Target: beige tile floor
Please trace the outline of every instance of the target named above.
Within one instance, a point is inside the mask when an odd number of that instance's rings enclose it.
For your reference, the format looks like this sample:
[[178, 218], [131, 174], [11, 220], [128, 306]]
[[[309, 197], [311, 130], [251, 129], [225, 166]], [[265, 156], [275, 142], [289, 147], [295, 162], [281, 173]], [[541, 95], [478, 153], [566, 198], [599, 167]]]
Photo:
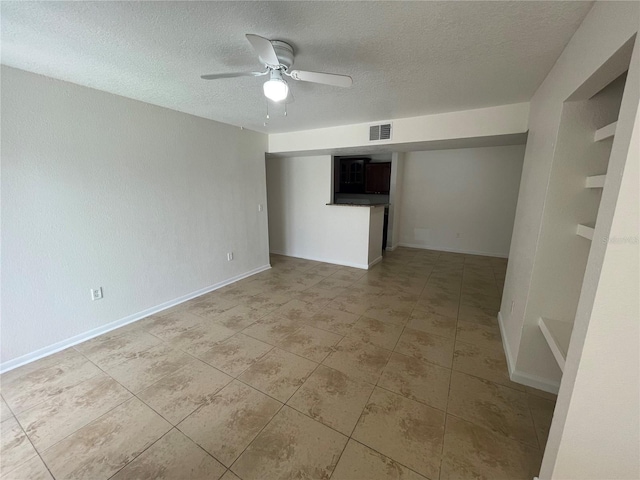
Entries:
[[507, 261], [493, 258], [402, 248], [386, 255], [384, 261], [368, 271], [273, 255], [272, 269], [2, 375], [0, 476], [4, 479], [214, 479], [232, 480], [308, 479], [357, 480], [396, 479], [532, 479], [538, 471], [555, 403], [555, 397], [509, 381], [496, 318]]

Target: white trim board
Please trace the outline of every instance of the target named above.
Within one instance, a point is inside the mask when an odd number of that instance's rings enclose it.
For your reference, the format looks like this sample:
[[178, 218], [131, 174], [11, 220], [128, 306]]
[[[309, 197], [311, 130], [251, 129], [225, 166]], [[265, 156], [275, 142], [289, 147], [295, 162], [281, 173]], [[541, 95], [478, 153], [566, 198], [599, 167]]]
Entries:
[[500, 311], [498, 314], [498, 322], [508, 367], [510, 379], [514, 382], [557, 395], [560, 387], [559, 382], [554, 381], [533, 375], [528, 374], [515, 370], [515, 359], [513, 358], [507, 341], [501, 313]]
[[381, 255], [368, 264], [368, 269], [370, 269], [375, 265], [383, 260], [383, 256]]
[[573, 328], [573, 323], [560, 321], [546, 318], [539, 317], [538, 324], [544, 337], [548, 344], [551, 351], [561, 370], [564, 372], [566, 358]]
[[315, 261], [337, 265], [356, 268], [368, 270], [369, 266], [368, 264], [362, 264], [351, 262], [347, 262], [329, 259], [311, 256], [285, 253], [277, 251], [270, 251], [270, 254], [280, 255], [289, 257]]
[[404, 247], [422, 249], [437, 251], [441, 251], [453, 253], [458, 253], [472, 255], [476, 255], [493, 257], [500, 258], [508, 258], [508, 254], [502, 254], [487, 252], [472, 251], [457, 249], [440, 247], [436, 247], [425, 245], [419, 244], [401, 243], [396, 246]]
[[218, 289], [271, 268], [270, 263], [239, 275], [235, 276], [223, 281], [187, 294], [172, 300], [125, 317], [45, 347], [0, 364], [0, 373], [5, 373], [16, 368], [40, 359], [108, 332], [142, 319], [159, 312], [175, 306], [191, 299]]
[[397, 249], [400, 245], [401, 244], [397, 243], [392, 245], [389, 247], [389, 246], [385, 249], [388, 251], [393, 251]]

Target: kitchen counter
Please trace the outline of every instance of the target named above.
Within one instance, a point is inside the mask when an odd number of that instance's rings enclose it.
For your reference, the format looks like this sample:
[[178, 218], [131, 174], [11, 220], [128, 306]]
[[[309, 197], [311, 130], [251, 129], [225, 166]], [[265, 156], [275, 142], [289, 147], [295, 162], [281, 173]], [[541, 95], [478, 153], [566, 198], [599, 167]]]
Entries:
[[358, 207], [369, 207], [373, 208], [378, 207], [387, 207], [391, 205], [387, 203], [375, 204], [368, 204], [346, 203], [328, 203], [325, 205], [330, 206], [337, 206]]
[[366, 208], [343, 208], [335, 209], [330, 212], [332, 218], [331, 227], [333, 232], [329, 237], [331, 243], [337, 244], [339, 249], [342, 254], [349, 257], [348, 263], [342, 261], [342, 264], [359, 268], [368, 269], [382, 260], [382, 250], [387, 203], [374, 204], [352, 203], [327, 203], [326, 206], [353, 207], [368, 207]]

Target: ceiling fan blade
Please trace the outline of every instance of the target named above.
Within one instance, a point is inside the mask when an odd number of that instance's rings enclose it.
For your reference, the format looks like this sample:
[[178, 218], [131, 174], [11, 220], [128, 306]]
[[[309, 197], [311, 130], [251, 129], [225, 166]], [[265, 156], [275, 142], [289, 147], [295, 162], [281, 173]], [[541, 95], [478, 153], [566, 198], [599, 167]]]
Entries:
[[289, 73], [289, 75], [296, 80], [317, 83], [347, 88], [352, 86], [353, 82], [351, 76], [326, 73], [306, 71], [294, 70]]
[[201, 78], [207, 80], [212, 80], [224, 78], [231, 78], [238, 77], [253, 76], [255, 77], [265, 75], [269, 72], [267, 71], [265, 72], [235, 72], [216, 74], [212, 74], [202, 75]]
[[252, 34], [246, 34], [247, 41], [249, 41], [263, 63], [272, 66], [278, 66], [280, 63], [275, 50], [270, 40], [260, 36]]

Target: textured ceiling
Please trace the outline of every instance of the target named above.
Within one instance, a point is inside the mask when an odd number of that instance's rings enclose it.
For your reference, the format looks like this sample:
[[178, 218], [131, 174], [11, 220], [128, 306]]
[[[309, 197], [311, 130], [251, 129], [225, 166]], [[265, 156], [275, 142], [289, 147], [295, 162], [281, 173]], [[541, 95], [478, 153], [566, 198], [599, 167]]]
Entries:
[[[528, 101], [550, 69], [592, 5], [588, 2], [265, 2], [1, 2], [1, 59], [4, 64], [207, 118], [265, 132], [274, 133], [413, 116]], [[296, 51], [295, 66], [300, 69], [351, 74], [355, 86], [347, 89], [289, 81], [296, 100], [288, 106], [288, 117], [282, 116], [282, 107], [273, 108], [267, 126], [263, 126], [266, 108], [260, 85], [265, 79], [249, 77], [204, 82], [199, 74], [261, 69], [244, 33], [253, 33], [291, 43]]]

